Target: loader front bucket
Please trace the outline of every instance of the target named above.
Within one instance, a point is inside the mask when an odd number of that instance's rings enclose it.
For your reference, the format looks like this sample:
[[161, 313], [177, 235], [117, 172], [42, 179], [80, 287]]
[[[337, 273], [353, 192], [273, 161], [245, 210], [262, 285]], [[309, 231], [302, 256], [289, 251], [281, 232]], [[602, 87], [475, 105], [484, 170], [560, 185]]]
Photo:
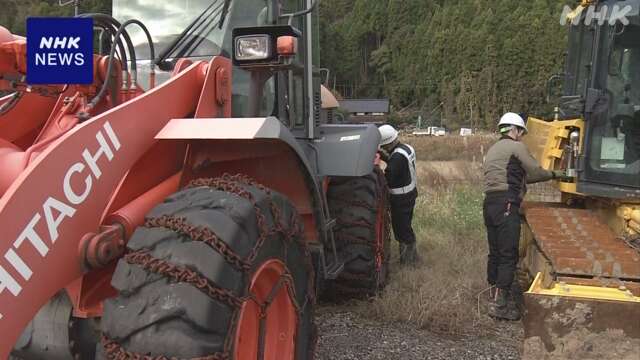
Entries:
[[603, 360], [607, 359], [636, 360], [640, 358], [640, 297], [634, 296], [629, 290], [559, 283], [555, 283], [549, 288], [542, 287], [542, 275], [538, 274], [531, 287], [524, 295], [525, 305], [524, 325], [525, 335], [523, 360], [554, 359], [578, 359], [582, 360], [593, 359]]

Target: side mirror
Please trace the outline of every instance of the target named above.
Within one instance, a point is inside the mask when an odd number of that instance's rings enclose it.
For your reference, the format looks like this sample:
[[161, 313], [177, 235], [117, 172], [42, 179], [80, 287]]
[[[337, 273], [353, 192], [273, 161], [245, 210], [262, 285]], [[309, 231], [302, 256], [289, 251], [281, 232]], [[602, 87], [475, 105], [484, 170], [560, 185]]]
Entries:
[[563, 78], [564, 80], [565, 74], [555, 74], [549, 78], [547, 82], [546, 101], [547, 104], [551, 103], [551, 99], [554, 92], [554, 88], [558, 87], [559, 88], [562, 84], [562, 82]]
[[288, 25], [278, 25], [274, 26], [239, 28], [233, 29], [233, 65], [250, 70], [259, 70], [276, 71], [288, 68], [292, 63], [293, 57], [297, 54], [298, 48], [298, 40], [302, 34], [296, 29]]
[[330, 75], [330, 70], [327, 68], [320, 68], [318, 71], [320, 75], [321, 79], [321, 85], [322, 83], [325, 87], [329, 87]]
[[287, 14], [282, 14], [281, 13], [280, 18], [288, 18], [289, 20], [289, 24], [291, 24], [292, 20], [297, 17], [306, 15], [314, 11], [318, 6], [320, 2], [320, 0], [315, 0], [311, 5], [310, 7], [305, 10]]

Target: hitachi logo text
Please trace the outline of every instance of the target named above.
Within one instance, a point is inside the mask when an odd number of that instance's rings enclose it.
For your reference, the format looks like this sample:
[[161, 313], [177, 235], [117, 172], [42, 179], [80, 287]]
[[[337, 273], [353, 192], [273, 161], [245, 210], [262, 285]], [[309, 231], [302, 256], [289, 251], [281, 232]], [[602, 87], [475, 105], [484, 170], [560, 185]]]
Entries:
[[[98, 144], [97, 150], [93, 151], [86, 148], [78, 155], [79, 161], [70, 165], [60, 183], [64, 197], [56, 198], [52, 196], [45, 198], [40, 209], [36, 210], [30, 220], [26, 221], [26, 225], [0, 260], [0, 297], [8, 290], [14, 297], [19, 296], [23, 287], [31, 278], [33, 274], [32, 266], [23, 259], [25, 252], [35, 252], [44, 259], [61, 234], [57, 231], [67, 218], [73, 218], [77, 208], [90, 196], [94, 181], [98, 181], [103, 173], [98, 164], [99, 160], [111, 162], [121, 147], [119, 140], [108, 121], [104, 123], [103, 130], [98, 131], [95, 137]], [[71, 185], [73, 176], [84, 176], [84, 185], [79, 187], [77, 182], [73, 182], [76, 186]], [[39, 231], [35, 228], [40, 224], [45, 224], [39, 229], [46, 229], [46, 231]], [[13, 275], [8, 270], [13, 270], [18, 276]], [[3, 316], [1, 310], [0, 308], [0, 320]]]

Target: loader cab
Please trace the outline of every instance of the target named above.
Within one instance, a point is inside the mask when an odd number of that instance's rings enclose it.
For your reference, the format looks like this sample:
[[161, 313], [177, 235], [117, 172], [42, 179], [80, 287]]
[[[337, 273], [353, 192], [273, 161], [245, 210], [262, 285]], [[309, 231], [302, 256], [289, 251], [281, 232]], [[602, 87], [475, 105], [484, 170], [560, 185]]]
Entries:
[[[233, 30], [239, 28], [285, 25], [290, 21], [280, 15], [302, 11], [312, 5], [314, 0], [178, 0], [164, 1], [134, 0], [113, 0], [113, 16], [120, 21], [134, 18], [143, 22], [150, 30], [156, 49], [156, 60], [164, 53], [166, 58], [161, 73], [157, 75], [158, 82], [166, 81], [171, 75], [171, 65], [178, 58], [207, 61], [213, 56], [220, 55], [231, 59], [233, 54]], [[275, 73], [263, 79], [260, 99], [251, 99], [252, 72], [237, 66], [232, 69], [232, 117], [275, 116], [288, 126], [297, 138], [313, 138], [319, 117], [320, 97], [319, 76], [311, 70], [319, 64], [318, 50], [319, 46], [318, 25], [318, 10], [309, 14], [291, 19], [291, 25], [301, 32], [295, 57], [296, 69]], [[148, 83], [143, 76], [148, 73], [150, 61], [145, 34], [132, 26], [129, 30], [140, 61], [142, 84]], [[257, 110], [251, 110], [253, 102], [258, 103]]]
[[[629, 22], [626, 26], [620, 22], [613, 24], [605, 23], [601, 25], [594, 22], [587, 26], [582, 20], [579, 25], [570, 25], [569, 44], [563, 102], [561, 107], [566, 116], [585, 118], [585, 132], [577, 188], [579, 192], [589, 195], [613, 198], [640, 199], [640, 17], [637, 12], [640, 1], [636, 1], [635, 12], [628, 15]], [[615, 2], [605, 2], [611, 7]]]

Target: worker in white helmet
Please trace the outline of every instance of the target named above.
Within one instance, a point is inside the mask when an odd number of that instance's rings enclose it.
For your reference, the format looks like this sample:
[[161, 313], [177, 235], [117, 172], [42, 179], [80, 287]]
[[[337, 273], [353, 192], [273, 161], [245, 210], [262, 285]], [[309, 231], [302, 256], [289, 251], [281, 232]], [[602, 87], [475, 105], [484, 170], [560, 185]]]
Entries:
[[381, 157], [387, 164], [385, 175], [390, 193], [390, 198], [392, 225], [395, 237], [400, 246], [400, 263], [405, 264], [416, 264], [421, 260], [417, 251], [415, 234], [412, 227], [413, 214], [417, 195], [416, 154], [412, 147], [399, 141], [398, 131], [389, 125], [384, 125], [379, 128], [381, 137], [380, 148]]
[[534, 159], [521, 139], [525, 136], [528, 130], [523, 116], [515, 113], [506, 113], [500, 120], [498, 127], [502, 138], [487, 151], [484, 166], [484, 189], [485, 197], [483, 211], [489, 246], [489, 252], [487, 270], [487, 280], [492, 290], [489, 313], [492, 317], [509, 320], [519, 320], [520, 312], [510, 292], [514, 282], [514, 276], [518, 262], [521, 221], [520, 206], [526, 193], [526, 184], [546, 181], [556, 178], [567, 178], [563, 172], [546, 170]]

